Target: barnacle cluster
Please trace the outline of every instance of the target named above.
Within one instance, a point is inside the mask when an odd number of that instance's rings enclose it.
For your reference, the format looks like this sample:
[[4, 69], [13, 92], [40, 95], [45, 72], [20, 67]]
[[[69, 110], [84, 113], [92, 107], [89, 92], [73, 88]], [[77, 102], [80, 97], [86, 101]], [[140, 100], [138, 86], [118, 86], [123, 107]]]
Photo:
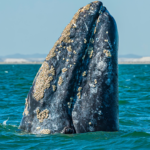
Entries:
[[63, 73], [67, 71], [67, 68], [63, 68], [62, 71]]
[[61, 37], [57, 40], [53, 47], [50, 51], [46, 58], [46, 60], [48, 60], [55, 56], [56, 56], [55, 50], [57, 46], [57, 45], [61, 45], [62, 42], [69, 43], [74, 41], [70, 39], [70, 31], [71, 27], [76, 28], [77, 26], [76, 27], [76, 22], [79, 17], [79, 15], [80, 13], [86, 11], [84, 10], [88, 10], [90, 9], [90, 5], [92, 4], [89, 4], [84, 7], [78, 10], [77, 13], [76, 13], [71, 21], [66, 27], [62, 33]]
[[61, 76], [60, 75], [58, 83], [60, 87], [60, 85], [63, 83], [63, 80]]
[[51, 66], [51, 68], [49, 72], [51, 74], [54, 76], [55, 74], [55, 70], [53, 66]]
[[36, 111], [37, 117], [39, 120], [39, 122], [43, 122], [43, 120], [48, 118], [49, 114], [48, 116], [49, 111], [50, 110], [46, 109], [40, 112], [39, 107]]
[[[36, 80], [34, 88], [34, 95], [33, 93], [34, 98], [38, 101], [42, 99], [44, 96], [44, 90], [49, 88], [50, 87], [50, 83], [53, 79], [54, 74], [55, 76], [55, 70], [53, 66], [52, 65], [50, 70], [48, 63], [45, 61], [42, 65], [39, 71], [39, 74]], [[52, 74], [53, 76], [49, 76], [49, 74]]]
[[103, 54], [104, 52], [107, 57], [111, 57], [112, 56], [110, 51], [108, 50], [103, 50]]
[[56, 85], [52, 85], [53, 90], [55, 93], [56, 89]]
[[92, 4], [89, 4], [85, 6], [81, 9], [81, 12], [84, 12], [85, 10], [89, 10], [91, 5]]
[[39, 132], [42, 134], [50, 134], [50, 130], [48, 129], [43, 129]]

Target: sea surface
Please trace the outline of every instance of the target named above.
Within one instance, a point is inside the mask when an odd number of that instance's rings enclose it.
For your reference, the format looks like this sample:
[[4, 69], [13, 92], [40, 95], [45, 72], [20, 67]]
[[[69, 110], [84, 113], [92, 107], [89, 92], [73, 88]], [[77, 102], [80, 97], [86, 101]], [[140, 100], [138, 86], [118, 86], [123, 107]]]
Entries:
[[42, 150], [47, 149], [58, 150], [62, 149], [67, 150], [86, 150], [121, 149], [142, 149], [150, 149], [150, 65], [119, 65], [119, 114], [120, 130], [117, 132], [97, 132], [80, 134], [70, 135], [54, 134], [56, 135], [37, 135], [29, 134], [22, 132], [18, 129], [22, 116], [25, 104], [25, 99], [40, 65], [0, 65], [0, 149], [16, 149], [14, 150], [37, 149]]

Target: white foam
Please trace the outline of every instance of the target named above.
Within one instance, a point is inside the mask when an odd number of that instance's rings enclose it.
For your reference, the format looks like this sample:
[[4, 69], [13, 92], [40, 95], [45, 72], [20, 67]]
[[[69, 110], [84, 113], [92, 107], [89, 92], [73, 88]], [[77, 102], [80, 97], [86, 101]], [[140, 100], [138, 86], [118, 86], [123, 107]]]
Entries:
[[9, 116], [8, 119], [4, 121], [3, 120], [3, 125], [7, 125], [7, 121], [9, 120]]

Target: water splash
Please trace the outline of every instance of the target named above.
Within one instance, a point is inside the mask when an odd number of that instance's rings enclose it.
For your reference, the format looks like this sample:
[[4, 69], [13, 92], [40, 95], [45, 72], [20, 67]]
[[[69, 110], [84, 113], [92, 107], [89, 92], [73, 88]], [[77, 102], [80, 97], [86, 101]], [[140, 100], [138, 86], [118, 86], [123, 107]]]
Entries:
[[3, 120], [3, 125], [6, 125], [8, 120], [9, 120], [9, 116], [8, 119], [4, 121]]

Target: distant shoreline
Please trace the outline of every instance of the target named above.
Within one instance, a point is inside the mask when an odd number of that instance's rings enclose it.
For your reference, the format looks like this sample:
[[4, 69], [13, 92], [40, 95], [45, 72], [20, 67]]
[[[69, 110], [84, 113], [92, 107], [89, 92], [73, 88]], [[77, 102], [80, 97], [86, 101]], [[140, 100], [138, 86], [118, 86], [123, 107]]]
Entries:
[[21, 64], [20, 65], [33, 64], [42, 64], [44, 62], [0, 62], [0, 66], [1, 65], [5, 64], [3, 65], [7, 64], [5, 65], [9, 64], [7, 65], [11, 64], [10, 65], [12, 64], [17, 65]]
[[[26, 65], [37, 64], [41, 64], [44, 62], [0, 62], [0, 65], [10, 65], [8, 64], [13, 65]], [[130, 65], [135, 64], [150, 64], [150, 62], [146, 61], [148, 62], [144, 61], [146, 62], [118, 62], [118, 64], [132, 64]]]
[[137, 62], [118, 62], [118, 64], [132, 64], [130, 65], [135, 64], [150, 64], [150, 62], [149, 61], [145, 62], [147, 61], [143, 62], [139, 62], [141, 61]]

